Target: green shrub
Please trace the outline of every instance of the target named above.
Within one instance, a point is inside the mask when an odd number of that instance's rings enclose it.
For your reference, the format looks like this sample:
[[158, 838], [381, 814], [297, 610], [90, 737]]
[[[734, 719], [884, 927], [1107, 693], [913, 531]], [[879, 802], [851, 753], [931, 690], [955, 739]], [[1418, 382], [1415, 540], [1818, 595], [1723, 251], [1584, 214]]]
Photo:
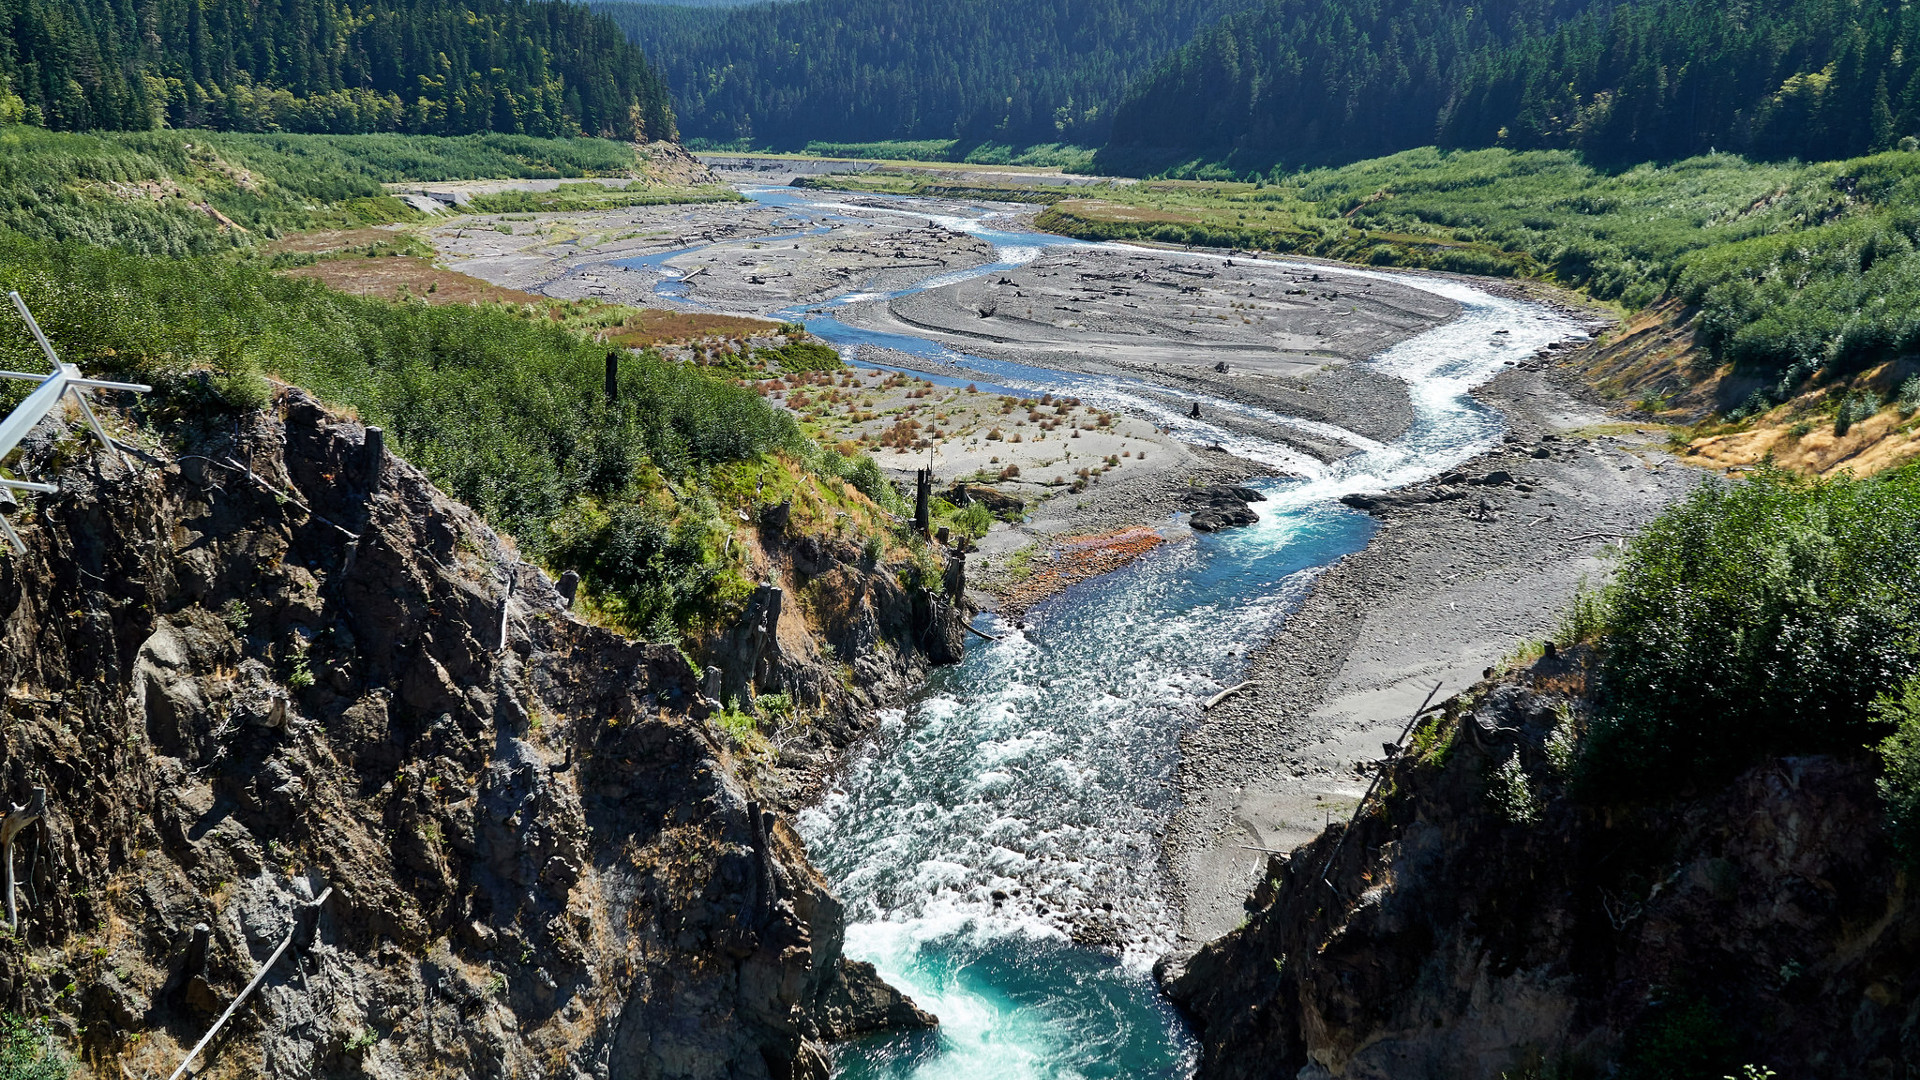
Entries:
[[1873, 718], [1894, 728], [1876, 747], [1882, 763], [1882, 775], [1878, 785], [1896, 849], [1910, 866], [1920, 864], [1920, 679], [1915, 679], [1877, 700], [1873, 707]]
[[1844, 399], [1836, 415], [1835, 424], [1835, 436], [1845, 436], [1853, 424], [1871, 418], [1878, 411], [1880, 404], [1878, 397], [1869, 390], [1859, 389], [1849, 393]]
[[955, 511], [950, 520], [954, 528], [962, 535], [970, 539], [978, 539], [985, 536], [990, 529], [994, 521], [993, 515], [982, 502], [971, 502]]
[[795, 340], [784, 346], [758, 350], [755, 359], [774, 366], [786, 373], [824, 372], [841, 370], [846, 366], [839, 353], [828, 345], [814, 340]]
[[1716, 781], [1764, 755], [1847, 750], [1868, 741], [1870, 702], [1914, 676], [1920, 645], [1920, 472], [1910, 466], [1869, 480], [1807, 480], [1769, 469], [1740, 484], [1709, 483], [1655, 521], [1628, 546], [1607, 597], [1602, 698], [1579, 765], [1583, 790], [1593, 797], [1658, 795], [1695, 781]]
[[1903, 417], [1909, 417], [1920, 410], [1920, 375], [1908, 377], [1899, 387], [1896, 397], [1896, 403]]
[[53, 1041], [44, 1022], [31, 1022], [16, 1015], [9, 1014], [0, 1019], [0, 1080], [66, 1080], [74, 1072], [75, 1064], [65, 1050]]

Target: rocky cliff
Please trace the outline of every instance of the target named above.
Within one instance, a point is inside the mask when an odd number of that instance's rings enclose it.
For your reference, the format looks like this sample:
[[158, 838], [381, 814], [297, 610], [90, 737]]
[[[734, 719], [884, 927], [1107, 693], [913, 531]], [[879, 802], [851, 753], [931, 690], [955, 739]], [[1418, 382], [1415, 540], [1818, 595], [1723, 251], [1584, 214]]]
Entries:
[[1753, 1063], [1791, 1077], [1905, 1076], [1902, 1063], [1920, 1060], [1920, 914], [1883, 832], [1871, 758], [1779, 758], [1754, 767], [1729, 784], [1679, 792], [1659, 806], [1574, 800], [1566, 776], [1578, 739], [1589, 676], [1584, 655], [1563, 655], [1453, 699], [1392, 760], [1370, 813], [1269, 864], [1243, 927], [1160, 972], [1170, 994], [1194, 1022], [1203, 1045], [1202, 1078], [1484, 1078], [1530, 1076], [1722, 1077]]
[[[286, 1077], [825, 1077], [823, 1042], [874, 1029], [932, 1021], [840, 951], [841, 910], [783, 819], [765, 807], [736, 748], [712, 722], [703, 678], [674, 646], [637, 643], [574, 618], [549, 579], [403, 460], [370, 452], [365, 431], [285, 389], [267, 411], [232, 418], [152, 398], [130, 431], [131, 470], [50, 420], [28, 439], [23, 470], [61, 483], [16, 516], [29, 551], [0, 558], [0, 683], [6, 690], [0, 794], [22, 804], [44, 788], [46, 813], [14, 840], [21, 925], [0, 938], [0, 1006], [55, 1021], [97, 1076], [164, 1076], [288, 934], [294, 913], [331, 886], [317, 916], [206, 1055], [212, 1075]], [[889, 568], [762, 528], [776, 598], [785, 586], [839, 604], [829, 639], [799, 612], [775, 613], [745, 675], [831, 703], [823, 731], [795, 741], [828, 749], [857, 733], [866, 705], [911, 684], [928, 659], [919, 642], [958, 640], [956, 613], [936, 599], [902, 590]]]

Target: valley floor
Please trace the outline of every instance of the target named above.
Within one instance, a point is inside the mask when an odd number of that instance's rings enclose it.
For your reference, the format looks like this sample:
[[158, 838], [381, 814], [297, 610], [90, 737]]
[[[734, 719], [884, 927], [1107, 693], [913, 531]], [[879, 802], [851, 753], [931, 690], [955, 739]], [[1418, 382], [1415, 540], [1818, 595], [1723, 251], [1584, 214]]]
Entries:
[[[638, 207], [580, 213], [464, 218], [431, 229], [428, 237], [453, 268], [496, 285], [547, 295], [767, 316], [857, 292], [832, 314], [859, 329], [920, 336], [982, 357], [1156, 386], [1173, 409], [1194, 393], [1291, 415], [1385, 442], [1404, 432], [1413, 415], [1406, 386], [1355, 362], [1454, 317], [1452, 302], [1390, 281], [1360, 279], [1304, 264], [1147, 248], [1051, 248], [1024, 265], [897, 297], [886, 292], [992, 259], [989, 243], [871, 197], [847, 194], [822, 228], [767, 204]], [[1183, 942], [1193, 945], [1231, 929], [1269, 851], [1288, 851], [1352, 808], [1381, 752], [1437, 681], [1445, 698], [1527, 642], [1547, 636], [1582, 580], [1606, 573], [1602, 549], [1669, 506], [1703, 475], [1665, 456], [1665, 429], [1613, 423], [1578, 379], [1544, 359], [1510, 371], [1481, 390], [1481, 400], [1505, 413], [1513, 435], [1502, 448], [1462, 467], [1457, 485], [1429, 485], [1376, 510], [1385, 520], [1369, 547], [1327, 570], [1248, 668], [1249, 686], [1203, 715], [1183, 738], [1179, 811], [1167, 841], [1167, 856], [1181, 893]], [[1007, 409], [1001, 394], [864, 373], [833, 384], [835, 407], [812, 414], [829, 435], [871, 447], [882, 467], [902, 477], [931, 460], [942, 480], [988, 480], [1029, 502], [1027, 522], [991, 532], [969, 570], [988, 604], [1012, 594], [1035, 560], [1021, 549], [1056, 552], [1070, 538], [1143, 525], [1174, 542], [1191, 535], [1175, 518], [1187, 488], [1285, 470], [1190, 444], [1156, 421], [1123, 414], [1096, 426], [1091, 408], [1060, 416]], [[1273, 440], [1314, 461], [1336, 461], [1354, 448], [1327, 433], [1276, 426], [1251, 413], [1207, 420]], [[863, 344], [862, 359], [935, 375], [970, 377], [934, 359]], [[891, 428], [917, 417], [933, 452], [872, 444]], [[1065, 486], [1080, 466], [1114, 462], [1076, 493]], [[1464, 483], [1498, 469], [1516, 481], [1485, 486]], [[922, 213], [940, 213], [938, 200], [915, 203]]]

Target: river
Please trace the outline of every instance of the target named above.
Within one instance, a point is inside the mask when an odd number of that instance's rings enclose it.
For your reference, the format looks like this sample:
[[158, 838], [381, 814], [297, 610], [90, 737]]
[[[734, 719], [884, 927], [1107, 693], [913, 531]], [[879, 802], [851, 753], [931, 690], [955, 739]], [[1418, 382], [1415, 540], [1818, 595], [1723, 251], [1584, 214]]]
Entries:
[[[1175, 807], [1174, 774], [1181, 731], [1208, 696], [1238, 681], [1247, 654], [1270, 637], [1320, 569], [1367, 544], [1373, 520], [1336, 502], [1343, 493], [1384, 491], [1432, 477], [1487, 449], [1501, 434], [1502, 420], [1468, 391], [1549, 342], [1582, 335], [1574, 322], [1537, 305], [1490, 295], [1456, 281], [1314, 265], [1313, 270], [1396, 281], [1455, 300], [1462, 314], [1365, 362], [1408, 383], [1416, 415], [1408, 431], [1389, 443], [1240, 404], [1203, 397], [1204, 412], [1310, 429], [1355, 445], [1359, 452], [1329, 466], [1278, 443], [1195, 420], [1173, 402], [1197, 398], [1122, 378], [1062, 372], [968, 355], [922, 338], [864, 330], [835, 318], [835, 309], [877, 294], [856, 293], [780, 313], [834, 345], [880, 344], [980, 373], [979, 384], [1060, 393], [1149, 416], [1181, 437], [1286, 469], [1301, 478], [1263, 482], [1257, 525], [1164, 546], [1120, 571], [1078, 586], [1027, 614], [1024, 630], [982, 618], [1000, 642], [973, 642], [964, 663], [938, 672], [908, 709], [884, 716], [878, 735], [858, 751], [832, 792], [798, 821], [813, 857], [848, 906], [847, 954], [868, 961], [943, 1022], [938, 1032], [858, 1042], [837, 1050], [836, 1077], [906, 1080], [1189, 1076], [1195, 1066], [1193, 1040], [1151, 983], [1150, 964], [1172, 944], [1177, 919], [1160, 855], [1160, 838]], [[1005, 269], [1073, 240], [1012, 229], [1004, 212], [899, 199], [900, 211], [992, 242], [996, 263], [930, 278], [901, 293]], [[819, 229], [855, 209], [826, 192], [749, 189], [751, 199], [790, 210], [796, 232]], [[1064, 930], [1074, 924], [1105, 947], [1077, 945]]]

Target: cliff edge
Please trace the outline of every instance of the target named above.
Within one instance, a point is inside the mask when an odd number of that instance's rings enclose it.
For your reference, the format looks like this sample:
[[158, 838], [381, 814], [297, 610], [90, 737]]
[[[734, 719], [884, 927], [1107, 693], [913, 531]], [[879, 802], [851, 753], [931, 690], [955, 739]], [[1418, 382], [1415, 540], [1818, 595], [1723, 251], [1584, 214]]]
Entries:
[[[371, 451], [365, 430], [284, 387], [269, 409], [233, 417], [155, 396], [127, 438], [133, 469], [85, 447], [71, 426], [49, 419], [24, 444], [26, 471], [61, 483], [15, 516], [29, 550], [0, 560], [3, 793], [19, 804], [44, 787], [47, 811], [14, 841], [21, 925], [0, 938], [0, 1006], [53, 1021], [96, 1075], [166, 1075], [288, 934], [296, 912], [331, 886], [331, 897], [206, 1054], [200, 1076], [826, 1077], [823, 1042], [882, 1028], [935, 1022], [841, 951], [841, 909], [784, 820], [760, 804], [735, 747], [711, 719], [703, 680], [675, 646], [638, 643], [575, 618], [549, 579], [407, 462]], [[899, 638], [889, 686], [927, 662], [906, 636], [958, 637], [949, 608], [920, 616], [885, 567], [839, 565], [815, 549], [811, 568], [864, 583], [846, 602], [870, 640]], [[798, 661], [760, 649], [751, 661], [765, 679]], [[869, 695], [834, 689], [852, 709]], [[802, 627], [782, 639], [812, 649]]]
[[1885, 833], [1871, 755], [1773, 758], [1726, 783], [1675, 792], [1667, 802], [1637, 805], [1573, 798], [1567, 775], [1588, 697], [1590, 655], [1583, 648], [1472, 688], [1418, 727], [1405, 750], [1394, 748], [1377, 797], [1351, 827], [1336, 826], [1288, 856], [1272, 856], [1243, 926], [1158, 972], [1169, 993], [1198, 1029], [1205, 1080], [1542, 1076], [1721, 1077], [1755, 1064], [1787, 1076], [1874, 1077], [1900, 1075], [1900, 1064], [1920, 1057], [1920, 956], [1920, 914]]

